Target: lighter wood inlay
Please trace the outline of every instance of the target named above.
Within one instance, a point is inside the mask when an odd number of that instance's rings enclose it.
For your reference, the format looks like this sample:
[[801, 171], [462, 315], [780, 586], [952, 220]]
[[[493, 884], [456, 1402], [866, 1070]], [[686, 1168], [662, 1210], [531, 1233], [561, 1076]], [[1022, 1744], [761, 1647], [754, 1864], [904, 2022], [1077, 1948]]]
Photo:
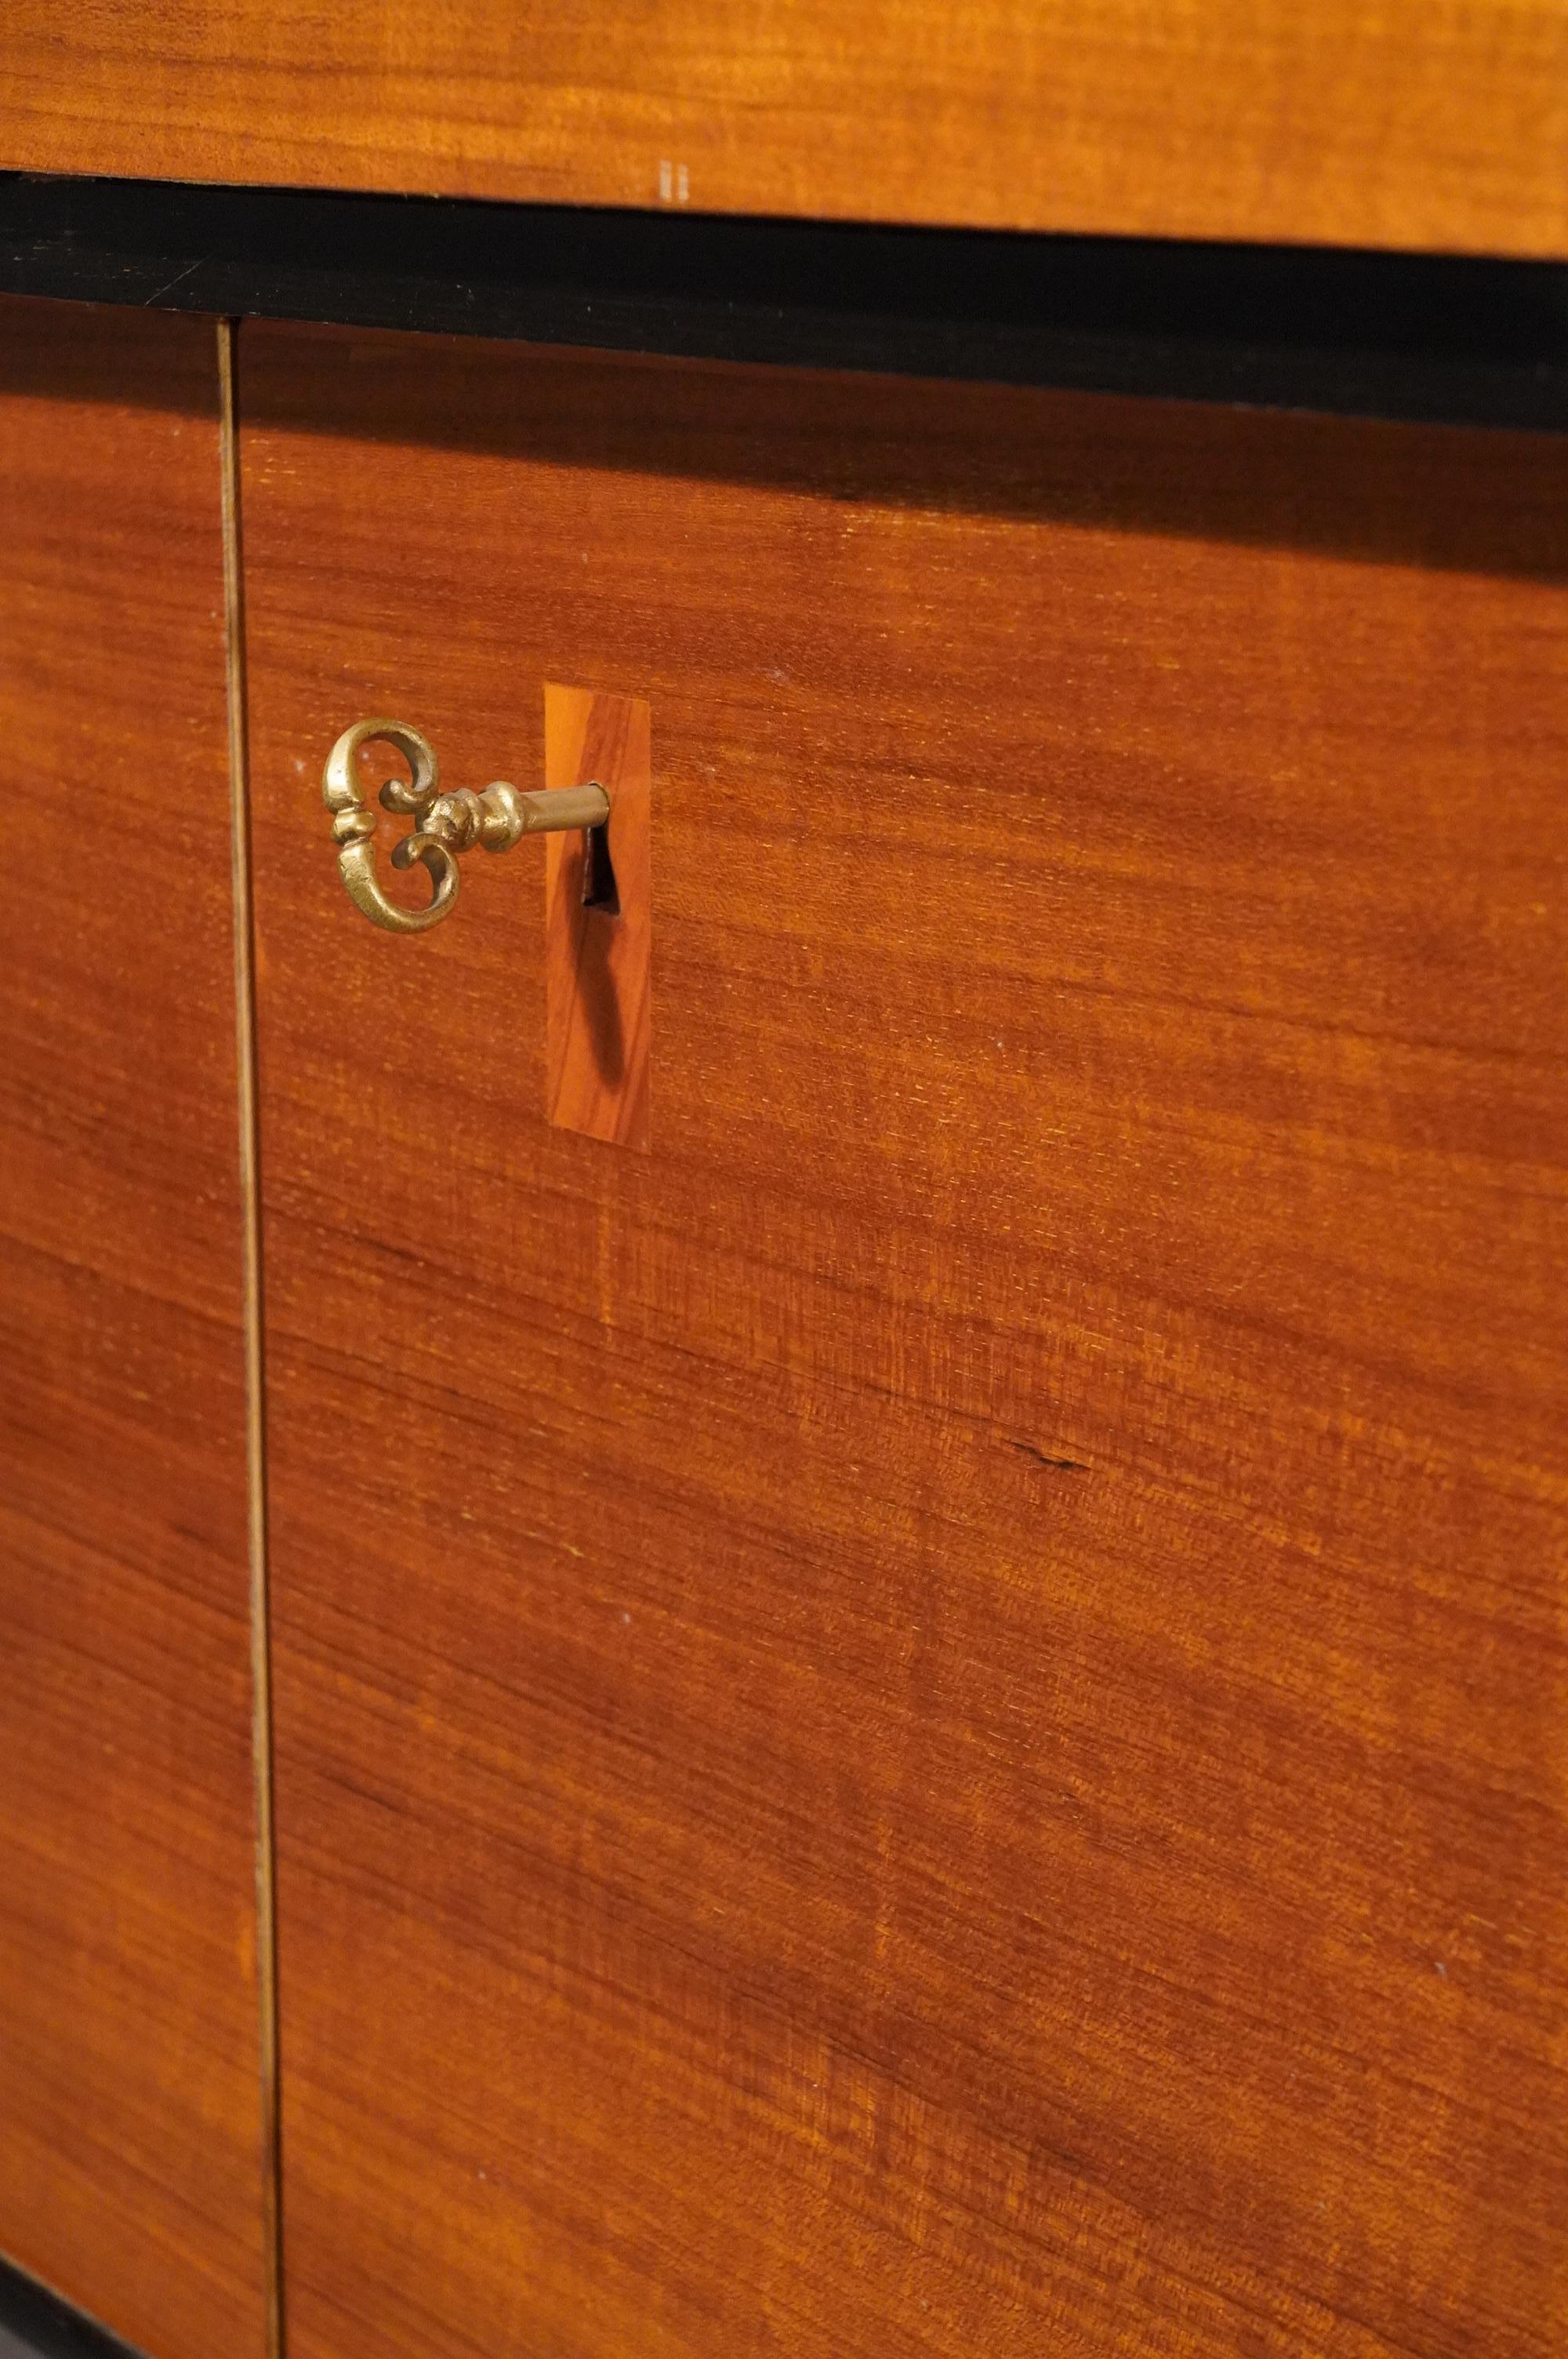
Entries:
[[237, 321], [217, 322], [219, 377], [237, 1077], [243, 1280], [247, 1527], [250, 1578], [253, 1736], [255, 1800], [256, 1959], [261, 2072], [266, 2346], [269, 2359], [281, 2359], [283, 2349], [280, 2160], [271, 1690], [265, 1465], [265, 1374], [255, 1015], [242, 505], [237, 425]]
[[651, 716], [648, 702], [634, 697], [550, 684], [546, 688], [546, 785], [551, 789], [600, 781], [611, 798], [608, 839], [619, 904], [617, 912], [583, 906], [583, 877], [589, 840], [581, 832], [547, 837], [547, 1091], [551, 1124], [620, 1145], [645, 1149], [649, 1146]]

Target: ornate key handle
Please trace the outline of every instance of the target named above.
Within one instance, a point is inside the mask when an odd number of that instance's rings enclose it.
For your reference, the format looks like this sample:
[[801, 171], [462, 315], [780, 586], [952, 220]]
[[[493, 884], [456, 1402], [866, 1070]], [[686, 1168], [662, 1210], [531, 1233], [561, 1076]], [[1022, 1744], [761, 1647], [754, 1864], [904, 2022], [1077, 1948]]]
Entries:
[[[333, 816], [332, 830], [343, 884], [353, 905], [376, 926], [400, 934], [425, 930], [443, 919], [455, 904], [459, 885], [458, 854], [478, 844], [492, 853], [510, 850], [527, 833], [603, 828], [610, 816], [610, 797], [598, 783], [524, 794], [503, 780], [476, 791], [439, 792], [438, 766], [434, 750], [421, 733], [397, 721], [378, 718], [360, 721], [345, 730], [330, 751], [323, 774], [323, 799]], [[378, 798], [385, 810], [413, 816], [416, 827], [392, 852], [393, 865], [402, 869], [422, 862], [432, 879], [432, 898], [425, 908], [406, 908], [388, 898], [374, 868], [375, 816], [365, 808], [357, 767], [360, 750], [377, 741], [391, 745], [409, 766], [409, 779], [384, 784]]]

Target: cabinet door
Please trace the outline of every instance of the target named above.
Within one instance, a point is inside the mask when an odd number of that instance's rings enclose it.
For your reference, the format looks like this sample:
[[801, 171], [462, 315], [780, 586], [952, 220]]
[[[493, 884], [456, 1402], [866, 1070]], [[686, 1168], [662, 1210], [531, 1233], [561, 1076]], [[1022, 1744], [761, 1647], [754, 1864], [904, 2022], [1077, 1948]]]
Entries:
[[159, 2359], [260, 2354], [263, 2313], [262, 2158], [251, 1755], [243, 1364], [215, 325], [7, 299], [0, 308], [0, 2251]]
[[[1040, 2354], [1542, 2359], [1561, 2343], [1568, 2261], [1564, 1260], [1563, 686], [1568, 443], [1341, 420], [262, 328], [243, 348], [276, 1612], [286, 2251], [293, 2359], [1040, 2359]], [[652, 1020], [645, 1152], [546, 1121], [547, 925], [540, 847], [470, 862], [451, 918], [418, 937], [375, 931], [341, 892], [319, 793], [322, 757], [348, 722], [393, 713], [429, 734], [449, 786], [544, 785], [546, 683], [647, 701], [652, 746]]]

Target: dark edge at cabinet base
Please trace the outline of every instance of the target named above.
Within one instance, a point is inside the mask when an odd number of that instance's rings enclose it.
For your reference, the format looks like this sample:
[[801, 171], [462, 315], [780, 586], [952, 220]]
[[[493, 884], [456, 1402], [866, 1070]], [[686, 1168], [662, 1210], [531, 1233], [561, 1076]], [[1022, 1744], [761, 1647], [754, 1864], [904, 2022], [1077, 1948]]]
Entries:
[[0, 2258], [0, 2356], [10, 2359], [15, 2345], [30, 2359], [138, 2359], [130, 2347], [72, 2309], [68, 2304], [15, 2267]]
[[1568, 429], [1568, 265], [1283, 247], [880, 227], [122, 180], [55, 179], [0, 173], [0, 291], [171, 310], [473, 335], [665, 355], [933, 376], [1506, 428]]

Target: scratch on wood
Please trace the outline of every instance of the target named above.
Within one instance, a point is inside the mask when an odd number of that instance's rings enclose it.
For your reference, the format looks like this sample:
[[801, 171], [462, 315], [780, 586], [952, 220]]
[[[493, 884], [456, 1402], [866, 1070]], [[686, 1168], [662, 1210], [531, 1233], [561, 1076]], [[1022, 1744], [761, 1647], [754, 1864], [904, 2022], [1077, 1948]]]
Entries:
[[1088, 1463], [1067, 1457], [1049, 1454], [1027, 1440], [1010, 1438], [1010, 1447], [1043, 1466], [1058, 1470], [1082, 1472], [1091, 1471]]
[[143, 308], [149, 308], [158, 303], [177, 286], [189, 277], [201, 266], [201, 256], [180, 270], [171, 278], [143, 299]]

